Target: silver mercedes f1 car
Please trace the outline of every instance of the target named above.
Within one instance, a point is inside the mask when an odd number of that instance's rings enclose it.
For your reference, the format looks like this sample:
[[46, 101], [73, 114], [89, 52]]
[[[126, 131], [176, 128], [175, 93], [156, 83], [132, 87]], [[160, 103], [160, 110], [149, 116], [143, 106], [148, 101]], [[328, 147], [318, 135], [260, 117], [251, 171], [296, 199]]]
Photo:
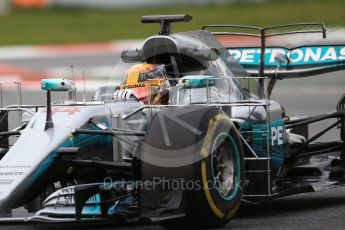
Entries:
[[[138, 80], [125, 86], [107, 85], [99, 88], [91, 101], [76, 102], [74, 81], [66, 79], [43, 79], [40, 86], [47, 94], [47, 105], [21, 105], [7, 106], [0, 109], [0, 204], [1, 222], [78, 223], [100, 222], [123, 223], [132, 222], [159, 223], [168, 228], [179, 226], [210, 227], [220, 227], [228, 223], [235, 215], [242, 201], [260, 203], [284, 196], [307, 192], [312, 192], [344, 185], [345, 179], [345, 157], [344, 153], [345, 125], [344, 97], [340, 99], [336, 111], [311, 117], [289, 118], [280, 104], [269, 98], [277, 80], [294, 77], [302, 77], [339, 70], [345, 67], [345, 44], [329, 44], [324, 24], [306, 23], [263, 28], [233, 25], [210, 25], [196, 31], [172, 33], [171, 24], [177, 22], [189, 22], [192, 18], [188, 15], [142, 16], [142, 23], [160, 23], [159, 34], [151, 36], [135, 49], [123, 51], [115, 72], [119, 76], [126, 76], [124, 69], [137, 64], [148, 64], [160, 66], [166, 73], [162, 81], [166, 82], [164, 103], [158, 103], [154, 99], [160, 86], [155, 79]], [[308, 133], [308, 124], [335, 118], [334, 124], [311, 137]], [[299, 43], [284, 43], [278, 38], [300, 34], [318, 36], [316, 40], [308, 39]], [[318, 138], [333, 128], [339, 128], [339, 141], [317, 142]], [[19, 207], [27, 207], [29, 215], [20, 219], [12, 215], [12, 210]], [[68, 99], [62, 102], [52, 102], [51, 95], [59, 91], [67, 92]], [[19, 114], [20, 125], [14, 129], [9, 129], [9, 122], [14, 111]], [[139, 88], [149, 93], [148, 98], [144, 103], [133, 90]], [[15, 142], [11, 143], [12, 136], [19, 136]], [[238, 32], [243, 29], [254, 33]]]

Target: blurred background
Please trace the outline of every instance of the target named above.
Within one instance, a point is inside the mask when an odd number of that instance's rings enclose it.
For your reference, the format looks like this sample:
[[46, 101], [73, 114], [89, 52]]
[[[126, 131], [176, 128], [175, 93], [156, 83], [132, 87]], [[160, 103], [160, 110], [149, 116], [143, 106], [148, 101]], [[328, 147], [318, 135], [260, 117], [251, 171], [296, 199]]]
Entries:
[[92, 42], [107, 41], [117, 39], [142, 38], [157, 32], [156, 25], [141, 25], [139, 20], [142, 15], [151, 14], [167, 14], [186, 13], [191, 15], [195, 18], [189, 23], [182, 23], [176, 24], [175, 31], [197, 29], [204, 25], [212, 23], [225, 23], [267, 26], [294, 22], [317, 21], [325, 22], [329, 26], [345, 26], [345, 15], [344, 11], [345, 1], [341, 0], [215, 0], [87, 0], [0, 0], [1, 15], [0, 19], [1, 27], [0, 45], [46, 44]]
[[[330, 28], [342, 29], [345, 25], [345, 0], [185, 0], [34, 0], [0, 0], [0, 82], [9, 82], [18, 81], [22, 82], [23, 92], [23, 103], [32, 103], [45, 104], [45, 96], [40, 90], [40, 79], [46, 77], [72, 77], [72, 71], [79, 88], [83, 88], [82, 77], [84, 71], [86, 79], [86, 87], [89, 99], [96, 88], [101, 85], [108, 84], [112, 69], [119, 59], [119, 55], [122, 49], [133, 47], [146, 37], [158, 32], [158, 25], [144, 25], [139, 22], [142, 15], [159, 14], [179, 14], [184, 13], [192, 15], [194, 19], [189, 23], [178, 23], [174, 25], [173, 31], [196, 30], [207, 24], [223, 23], [232, 24], [242, 24], [262, 27], [297, 22], [324, 22]], [[335, 73], [300, 79], [279, 81], [272, 97], [281, 102], [290, 116], [303, 114], [312, 115], [327, 112], [334, 109], [338, 100], [344, 92], [345, 79], [343, 71]], [[0, 101], [4, 104], [16, 103], [15, 86], [3, 85], [4, 91]]]

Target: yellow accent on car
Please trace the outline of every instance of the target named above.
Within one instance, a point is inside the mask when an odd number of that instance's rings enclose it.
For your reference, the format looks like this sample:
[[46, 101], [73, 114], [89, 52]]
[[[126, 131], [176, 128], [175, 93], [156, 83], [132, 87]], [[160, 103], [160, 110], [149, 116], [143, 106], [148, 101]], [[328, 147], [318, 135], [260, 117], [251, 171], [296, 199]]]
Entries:
[[216, 204], [215, 204], [210, 192], [210, 190], [208, 186], [208, 182], [206, 172], [206, 159], [202, 160], [201, 165], [202, 176], [202, 180], [204, 187], [205, 194], [208, 202], [212, 210], [218, 217], [223, 218], [225, 217], [225, 214], [220, 210], [219, 209]]
[[211, 148], [212, 135], [216, 126], [216, 122], [220, 120], [225, 120], [229, 122], [230, 121], [227, 115], [223, 114], [217, 114], [214, 118], [209, 121], [209, 123], [207, 132], [204, 143], [201, 150], [201, 155], [204, 159], [205, 158], [210, 154], [209, 152]]
[[231, 211], [227, 214], [227, 219], [229, 219], [233, 217], [237, 212], [240, 206], [240, 203], [238, 203], [238, 205]]
[[[222, 218], [226, 217], [225, 213], [220, 210], [215, 203], [210, 192], [208, 185], [207, 173], [206, 166], [206, 159], [209, 154], [210, 154], [212, 142], [212, 137], [214, 133], [216, 126], [217, 121], [222, 120], [226, 120], [227, 122], [231, 122], [228, 116], [224, 114], [217, 114], [214, 118], [209, 121], [209, 124], [207, 132], [203, 146], [201, 150], [201, 154], [204, 158], [201, 162], [201, 166], [202, 180], [206, 197], [211, 209], [218, 217]], [[228, 213], [227, 217], [232, 216], [234, 212], [229, 212], [231, 213]]]
[[74, 137], [72, 133], [70, 133], [68, 134], [68, 138], [71, 142], [72, 141]]
[[209, 155], [209, 151], [211, 147], [212, 135], [213, 131], [215, 127], [215, 122], [212, 118], [209, 122], [207, 133], [205, 138], [204, 143], [201, 150], [201, 155], [204, 159], [205, 158]]

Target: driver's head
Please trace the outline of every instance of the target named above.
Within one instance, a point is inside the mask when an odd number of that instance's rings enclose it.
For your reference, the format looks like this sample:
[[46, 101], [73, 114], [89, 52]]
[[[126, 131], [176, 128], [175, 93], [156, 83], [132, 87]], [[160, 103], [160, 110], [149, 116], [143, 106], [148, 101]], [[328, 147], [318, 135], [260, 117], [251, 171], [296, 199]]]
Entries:
[[163, 65], [145, 64], [139, 64], [132, 67], [127, 71], [127, 75], [124, 82], [121, 86], [121, 89], [131, 89], [135, 93], [137, 98], [141, 101], [146, 104], [168, 104], [169, 96], [169, 83], [166, 79], [166, 74], [165, 69]]

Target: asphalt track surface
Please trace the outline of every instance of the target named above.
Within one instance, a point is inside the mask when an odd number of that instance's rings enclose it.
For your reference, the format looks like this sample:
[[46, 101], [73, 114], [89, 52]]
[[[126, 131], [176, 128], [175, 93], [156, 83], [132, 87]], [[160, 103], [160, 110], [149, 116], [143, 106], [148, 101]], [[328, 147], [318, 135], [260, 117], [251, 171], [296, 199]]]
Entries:
[[[301, 194], [288, 197], [282, 198], [259, 205], [255, 205], [243, 204], [240, 209], [237, 215], [224, 229], [332, 229], [345, 229], [345, 187], [316, 193]], [[280, 102], [285, 107], [286, 111], [289, 116], [302, 115], [313, 115], [330, 112], [335, 109], [336, 103], [345, 91], [345, 72], [326, 75], [310, 78], [279, 81], [273, 94], [273, 98]], [[162, 229], [159, 225], [144, 226], [138, 225], [132, 225], [130, 226], [83, 226], [78, 229]], [[0, 230], [4, 229], [52, 229], [69, 229], [73, 226], [6, 225], [0, 226]], [[34, 103], [45, 104], [45, 96], [43, 92], [23, 92], [24, 103]], [[16, 99], [13, 92], [8, 92], [3, 95], [8, 103], [15, 103]], [[321, 123], [310, 128], [311, 133], [326, 127], [328, 122]], [[324, 139], [332, 139], [336, 138], [337, 130], [324, 137]], [[93, 62], [112, 62], [106, 57], [100, 57], [101, 60]], [[54, 60], [65, 63], [67, 60]], [[32, 65], [39, 65], [37, 61]], [[25, 61], [26, 66], [31, 64]]]

